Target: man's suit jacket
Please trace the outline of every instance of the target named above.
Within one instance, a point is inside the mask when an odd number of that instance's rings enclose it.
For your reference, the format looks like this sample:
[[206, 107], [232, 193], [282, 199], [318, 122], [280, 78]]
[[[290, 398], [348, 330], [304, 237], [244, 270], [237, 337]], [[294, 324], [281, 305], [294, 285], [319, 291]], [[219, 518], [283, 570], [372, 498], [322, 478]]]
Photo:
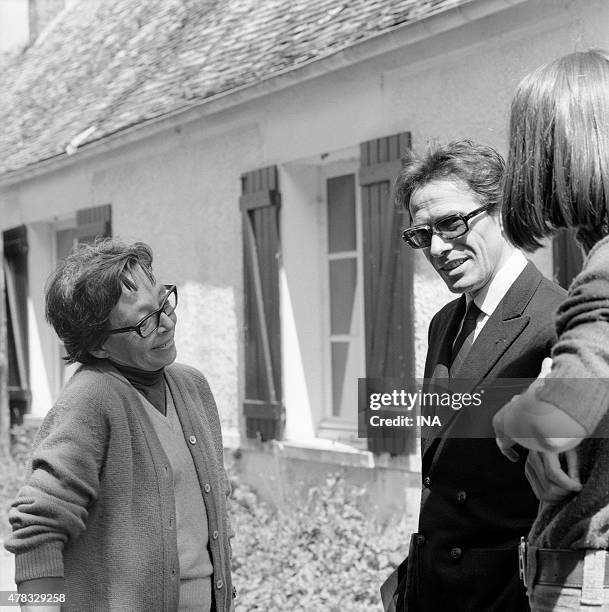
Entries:
[[[407, 566], [402, 565], [394, 577], [400, 584], [393, 598], [383, 597], [387, 609], [412, 612], [522, 612], [528, 610], [525, 591], [518, 577], [517, 546], [520, 536], [526, 535], [537, 512], [538, 505], [524, 474], [525, 452], [518, 463], [509, 462], [499, 451], [494, 440], [492, 417], [503, 404], [498, 402], [475, 412], [466, 408], [459, 410], [434, 440], [422, 440], [422, 475], [423, 485], [418, 533], [411, 542]], [[547, 279], [529, 262], [484, 326], [453, 379], [467, 379], [470, 386], [492, 389], [494, 379], [524, 379], [536, 377], [555, 340], [554, 313], [566, 295], [565, 291]], [[465, 310], [465, 300], [464, 296], [445, 305], [433, 318], [429, 330], [429, 345], [425, 368], [425, 378], [447, 379], [452, 345]], [[454, 437], [474, 426], [484, 438]], [[522, 389], [523, 380], [520, 387], [512, 387], [506, 400]]]

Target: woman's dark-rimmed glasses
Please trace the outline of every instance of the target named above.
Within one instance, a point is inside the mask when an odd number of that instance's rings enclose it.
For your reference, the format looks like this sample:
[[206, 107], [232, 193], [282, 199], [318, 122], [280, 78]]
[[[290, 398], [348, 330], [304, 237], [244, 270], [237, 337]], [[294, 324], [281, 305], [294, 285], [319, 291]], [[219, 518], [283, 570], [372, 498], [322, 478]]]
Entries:
[[136, 325], [111, 330], [107, 333], [112, 334], [124, 333], [134, 331], [144, 338], [153, 333], [160, 325], [160, 318], [163, 313], [169, 316], [174, 312], [177, 305], [178, 299], [177, 289], [176, 285], [163, 285], [167, 291], [159, 308], [143, 317]]
[[475, 216], [488, 210], [492, 205], [487, 204], [474, 210], [467, 214], [455, 213], [442, 218], [435, 222], [432, 226], [428, 225], [418, 225], [407, 229], [402, 232], [402, 239], [410, 246], [415, 249], [428, 248], [431, 244], [433, 234], [436, 233], [444, 239], [450, 240], [461, 236], [465, 234], [469, 231], [469, 226], [468, 221]]

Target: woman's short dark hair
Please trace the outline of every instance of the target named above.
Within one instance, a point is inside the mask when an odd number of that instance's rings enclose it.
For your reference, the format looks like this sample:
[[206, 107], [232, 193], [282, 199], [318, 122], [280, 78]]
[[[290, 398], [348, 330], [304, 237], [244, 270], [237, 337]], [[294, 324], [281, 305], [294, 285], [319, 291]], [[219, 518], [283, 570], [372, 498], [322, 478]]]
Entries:
[[415, 190], [433, 181], [440, 180], [458, 180], [464, 183], [477, 197], [481, 205], [491, 205], [490, 212], [497, 212], [501, 205], [501, 188], [504, 169], [504, 160], [494, 148], [474, 142], [468, 139], [459, 139], [444, 145], [431, 144], [424, 156], [418, 158], [412, 150], [402, 158], [402, 169], [396, 181], [394, 192], [395, 204], [409, 211], [410, 200]]
[[503, 220], [507, 236], [517, 245], [531, 251], [541, 246], [539, 239], [552, 234], [559, 228], [579, 227], [582, 234], [604, 227], [607, 234], [607, 208], [609, 193], [609, 53], [598, 50], [572, 53], [540, 67], [525, 77], [518, 85], [511, 106], [509, 152], [504, 190]]
[[129, 277], [134, 268], [141, 268], [151, 282], [155, 283], [152, 271], [152, 252], [149, 246], [141, 242], [127, 244], [115, 239], [103, 239], [92, 245], [79, 244], [68, 257], [61, 261], [47, 282], [45, 312], [47, 320], [53, 327], [65, 346], [67, 363], [90, 363], [96, 361], [90, 351], [101, 348], [110, 331], [109, 316], [121, 297], [123, 286], [133, 290], [137, 288]]

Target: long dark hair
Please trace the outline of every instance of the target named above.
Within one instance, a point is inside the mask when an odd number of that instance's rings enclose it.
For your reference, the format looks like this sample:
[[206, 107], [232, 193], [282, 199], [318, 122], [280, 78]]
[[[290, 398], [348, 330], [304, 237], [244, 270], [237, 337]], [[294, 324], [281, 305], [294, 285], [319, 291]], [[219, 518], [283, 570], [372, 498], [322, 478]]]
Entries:
[[518, 86], [511, 105], [509, 148], [504, 189], [503, 223], [507, 236], [515, 244], [531, 251], [541, 246], [540, 239], [554, 233], [558, 228], [579, 227], [578, 235], [586, 248], [608, 233], [607, 220], [607, 207], [609, 203], [609, 54], [601, 49], [569, 54], [539, 68], [525, 77]]

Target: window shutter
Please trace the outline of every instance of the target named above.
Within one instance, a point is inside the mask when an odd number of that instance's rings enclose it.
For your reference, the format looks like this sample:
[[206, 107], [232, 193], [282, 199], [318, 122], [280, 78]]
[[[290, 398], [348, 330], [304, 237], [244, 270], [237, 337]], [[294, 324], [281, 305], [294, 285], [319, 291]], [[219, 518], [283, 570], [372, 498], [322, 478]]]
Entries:
[[242, 213], [244, 269], [245, 382], [244, 411], [247, 437], [265, 440], [282, 438], [284, 415], [282, 400], [280, 316], [279, 276], [280, 256], [279, 216], [281, 203], [276, 165], [242, 174], [242, 191], [240, 206]]
[[554, 276], [558, 284], [567, 289], [575, 276], [581, 271], [583, 263], [583, 255], [581, 249], [574, 238], [575, 230], [571, 229], [560, 229], [554, 238], [553, 245], [553, 264]]
[[29, 384], [28, 318], [27, 313], [28, 287], [28, 249], [27, 232], [25, 226], [20, 226], [3, 232], [4, 253], [5, 297], [7, 329], [8, 369], [8, 391], [11, 420], [11, 425], [23, 423], [23, 415], [28, 412], [31, 399]]
[[[396, 210], [391, 197], [392, 186], [400, 170], [400, 157], [411, 145], [410, 132], [361, 143], [359, 180], [362, 191], [362, 208], [365, 328], [366, 364], [366, 376], [370, 379], [393, 378], [398, 384], [414, 377], [413, 302], [413, 258], [411, 253], [403, 247], [399, 231], [405, 223], [402, 211]], [[395, 432], [383, 431], [383, 437], [378, 437], [378, 433], [368, 438], [368, 448], [375, 453], [388, 452], [393, 455], [413, 452], [415, 448], [414, 431], [406, 428], [396, 428]]]
[[77, 210], [76, 215], [76, 225], [74, 237], [75, 242], [83, 243], [93, 243], [98, 237], [109, 237], [112, 235], [111, 224], [111, 205], [100, 206]]

